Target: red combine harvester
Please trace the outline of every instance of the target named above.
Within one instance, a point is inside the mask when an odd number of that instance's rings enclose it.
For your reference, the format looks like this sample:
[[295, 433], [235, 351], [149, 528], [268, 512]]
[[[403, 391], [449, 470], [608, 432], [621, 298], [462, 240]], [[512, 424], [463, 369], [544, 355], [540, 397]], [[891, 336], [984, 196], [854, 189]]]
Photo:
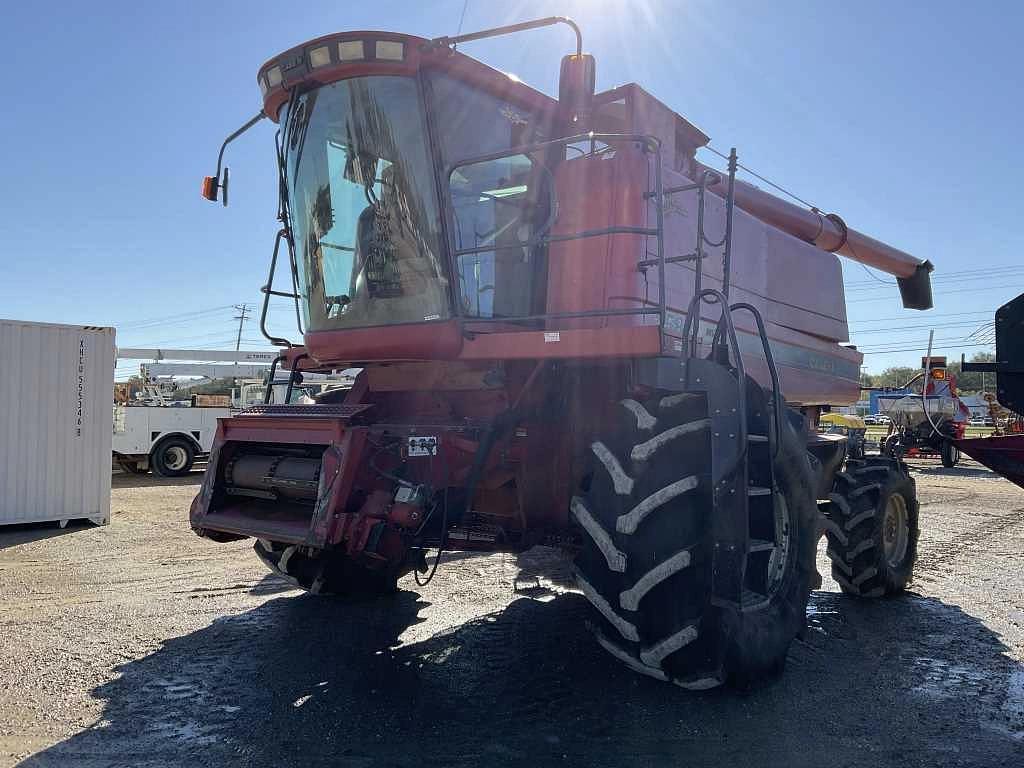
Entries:
[[[815, 545], [826, 528], [835, 576], [849, 594], [872, 597], [901, 592], [911, 576], [918, 531], [915, 485], [900, 462], [882, 457], [844, 463], [845, 439], [815, 431], [821, 405], [851, 403], [858, 398], [861, 354], [849, 347], [839, 253], [897, 276], [905, 307], [931, 308], [930, 265], [851, 229], [838, 215], [800, 209], [736, 179], [737, 153], [730, 153], [728, 175], [703, 167], [694, 156], [709, 137], [635, 84], [595, 94], [595, 66], [571, 20], [556, 17], [431, 41], [389, 32], [347, 32], [324, 36], [272, 58], [258, 72], [264, 108], [224, 144], [264, 118], [276, 122], [281, 222], [265, 292], [263, 319], [271, 295], [294, 299], [303, 345], [270, 336], [296, 382], [304, 371], [362, 368], [350, 392], [323, 394], [314, 405], [263, 405], [221, 421], [202, 488], [190, 509], [193, 530], [217, 542], [250, 537], [266, 565], [312, 592], [385, 595], [405, 573], [432, 578], [443, 550], [520, 551], [535, 545], [559, 546], [574, 555], [579, 587], [594, 607], [593, 628], [602, 646], [634, 670], [693, 689], [750, 680], [780, 667], [792, 638], [804, 627], [807, 596], [816, 583]], [[457, 43], [564, 23], [576, 33], [576, 51], [563, 58], [557, 101], [455, 50]], [[222, 146], [216, 175], [203, 180], [204, 197], [226, 201], [228, 177]], [[286, 246], [291, 288], [274, 288], [280, 245]]]

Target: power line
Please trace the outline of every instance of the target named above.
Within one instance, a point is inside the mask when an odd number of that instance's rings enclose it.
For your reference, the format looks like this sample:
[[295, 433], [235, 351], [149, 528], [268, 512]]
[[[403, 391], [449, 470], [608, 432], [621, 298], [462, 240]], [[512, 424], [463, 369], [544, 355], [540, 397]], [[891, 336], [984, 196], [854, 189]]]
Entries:
[[[897, 346], [903, 346], [916, 343], [910, 340], [890, 340], [892, 341], [872, 343], [861, 345], [856, 345], [861, 349], [868, 349]], [[979, 340], [969, 335], [963, 336], [955, 336], [938, 338], [934, 340], [934, 344], [968, 342], [973, 342]]]
[[[875, 322], [892, 322], [909, 319], [906, 315], [902, 317], [870, 318], [863, 320], [856, 321], [853, 325], [860, 325], [860, 323]], [[971, 316], [982, 315], [991, 315], [992, 311], [987, 310], [955, 313], [950, 313], [942, 312], [943, 317]]]
[[[863, 345], [858, 345], [859, 348], [872, 348], [903, 345], [915, 342], [907, 341], [893, 341], [872, 343]], [[951, 343], [965, 341], [976, 341], [969, 335], [959, 336], [937, 338], [934, 343]]]
[[[949, 290], [935, 293], [935, 296], [944, 296], [954, 294], [980, 292], [998, 290], [1019, 290], [1024, 286], [1016, 285], [992, 285], [980, 287]], [[887, 296], [881, 296], [879, 297], [871, 297], [850, 299], [847, 303], [861, 303], [892, 300]]]
[[[997, 279], [1016, 278], [1024, 277], [1024, 270], [1005, 273], [997, 273], [985, 275], [975, 275], [958, 277], [934, 278], [931, 283], [943, 285], [954, 283], [958, 285], [965, 283], [972, 283], [980, 281], [992, 281]], [[897, 284], [895, 283], [888, 283], [884, 286], [872, 285], [866, 284], [858, 286], [845, 285], [847, 292], [853, 293], [879, 291], [884, 289], [890, 289]]]
[[[941, 272], [934, 276], [931, 280], [950, 279], [971, 275], [978, 275], [982, 276], [991, 275], [996, 275], [1008, 272], [1015, 272], [1024, 269], [1024, 266], [1018, 265], [1008, 265], [1001, 267], [993, 267], [981, 269], [976, 269], [964, 270], [953, 272]], [[859, 282], [849, 282], [845, 284], [848, 286], [852, 286], [871, 285], [870, 281], [861, 281]]]
[[891, 333], [914, 332], [925, 330], [945, 328], [977, 327], [977, 320], [966, 320], [957, 322], [945, 323], [922, 324], [912, 325], [874, 328], [855, 331], [851, 331], [851, 335], [858, 336], [882, 333]]
[[[882, 354], [891, 354], [909, 352], [927, 352], [928, 346], [923, 347], [901, 348], [895, 349], [873, 350], [866, 351], [860, 350], [863, 355]], [[972, 348], [981, 346], [988, 347], [992, 345], [981, 343], [972, 343], [970, 344], [960, 344], [952, 345], [942, 344], [945, 348], [951, 350]], [[933, 346], [933, 352], [935, 351]]]
[[116, 327], [120, 329], [131, 329], [155, 325], [165, 324], [175, 322], [187, 321], [201, 317], [232, 309], [232, 305], [225, 305], [165, 316], [140, 319], [111, 323]]
[[[196, 335], [188, 336], [169, 337], [159, 340], [148, 340], [141, 342], [133, 343], [132, 346], [145, 347], [162, 347], [175, 344], [197, 340], [208, 339], [215, 337], [223, 337], [224, 330], [222, 330]], [[234, 339], [230, 338], [226, 343], [230, 344]]]
[[464, 20], [468, 6], [470, 0], [464, 0], [464, 1], [458, 24], [458, 28], [456, 32], [456, 36], [460, 35], [463, 25]]

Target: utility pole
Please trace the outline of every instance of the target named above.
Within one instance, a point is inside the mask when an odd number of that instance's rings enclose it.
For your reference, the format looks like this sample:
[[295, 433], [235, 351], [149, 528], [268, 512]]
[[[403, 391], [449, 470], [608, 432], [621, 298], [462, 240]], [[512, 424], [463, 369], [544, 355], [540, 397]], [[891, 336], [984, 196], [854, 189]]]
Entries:
[[249, 311], [250, 311], [247, 304], [243, 303], [242, 305], [234, 305], [234, 308], [240, 313], [232, 318], [239, 321], [236, 343], [236, 351], [240, 350], [241, 337], [244, 323], [248, 318], [247, 316]]

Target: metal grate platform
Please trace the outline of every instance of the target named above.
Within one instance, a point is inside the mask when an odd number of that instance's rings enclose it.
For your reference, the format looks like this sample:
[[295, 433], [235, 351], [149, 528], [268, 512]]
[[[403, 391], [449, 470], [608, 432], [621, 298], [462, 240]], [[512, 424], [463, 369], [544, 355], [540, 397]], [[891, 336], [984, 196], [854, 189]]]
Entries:
[[265, 405], [256, 405], [238, 412], [237, 416], [261, 416], [317, 418], [350, 419], [373, 407], [372, 405], [312, 404], [314, 405], [300, 404], [285, 405], [277, 404], [269, 404]]

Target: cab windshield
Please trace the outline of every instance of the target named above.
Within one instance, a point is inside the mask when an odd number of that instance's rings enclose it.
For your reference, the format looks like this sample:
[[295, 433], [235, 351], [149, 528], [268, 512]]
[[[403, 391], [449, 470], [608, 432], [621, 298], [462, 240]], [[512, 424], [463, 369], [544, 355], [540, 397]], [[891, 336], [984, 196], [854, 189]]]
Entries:
[[299, 95], [290, 110], [284, 139], [289, 200], [302, 303], [307, 327], [311, 331], [439, 320], [449, 317], [449, 301], [441, 248], [440, 219], [424, 121], [416, 81], [400, 76], [369, 76], [340, 81]]

